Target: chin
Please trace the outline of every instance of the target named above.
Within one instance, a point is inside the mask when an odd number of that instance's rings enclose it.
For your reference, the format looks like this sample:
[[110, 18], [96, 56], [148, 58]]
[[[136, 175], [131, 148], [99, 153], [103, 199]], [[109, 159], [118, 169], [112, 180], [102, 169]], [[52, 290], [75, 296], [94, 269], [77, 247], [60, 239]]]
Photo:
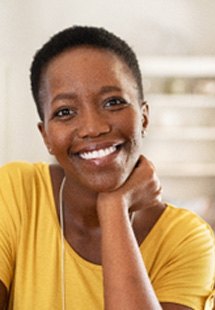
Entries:
[[102, 176], [100, 175], [98, 178], [97, 174], [94, 178], [93, 176], [92, 178], [88, 184], [89, 189], [95, 192], [110, 192], [115, 190], [122, 186], [130, 174], [124, 172], [117, 176], [115, 174], [109, 175], [106, 174]]

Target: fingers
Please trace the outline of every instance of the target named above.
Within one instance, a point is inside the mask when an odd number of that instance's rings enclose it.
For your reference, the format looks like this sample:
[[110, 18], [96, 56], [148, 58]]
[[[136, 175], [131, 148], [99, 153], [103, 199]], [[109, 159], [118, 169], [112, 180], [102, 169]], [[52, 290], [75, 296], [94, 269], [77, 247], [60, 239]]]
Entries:
[[144, 155], [141, 155], [138, 161], [137, 171], [139, 168], [140, 181], [144, 182], [149, 192], [151, 192], [151, 195], [154, 195], [154, 199], [157, 201], [161, 202], [162, 198], [162, 187], [159, 179], [156, 172], [155, 167], [152, 162], [147, 159]]
[[152, 162], [148, 160], [145, 156], [141, 155], [140, 156], [137, 162], [137, 163], [133, 172], [134, 174], [138, 172], [140, 173], [141, 180], [142, 179], [148, 179], [148, 180], [156, 178], [158, 179], [156, 174], [155, 167]]
[[152, 169], [155, 169], [155, 167], [153, 163], [145, 156], [142, 154], [141, 154], [137, 163], [137, 165], [142, 164], [140, 163], [145, 163], [149, 165]]

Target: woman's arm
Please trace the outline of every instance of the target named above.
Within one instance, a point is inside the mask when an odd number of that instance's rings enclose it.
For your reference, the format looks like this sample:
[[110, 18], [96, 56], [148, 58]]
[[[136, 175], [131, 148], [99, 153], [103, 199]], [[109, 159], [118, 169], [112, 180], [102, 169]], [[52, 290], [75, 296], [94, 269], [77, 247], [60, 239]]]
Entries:
[[120, 310], [146, 310], [173, 309], [190, 309], [181, 305], [167, 304], [160, 305], [148, 276], [141, 253], [133, 231], [129, 216], [129, 211], [155, 205], [160, 203], [160, 185], [154, 173], [153, 167], [147, 160], [142, 157], [138, 166], [123, 186], [115, 191], [107, 193], [100, 193], [98, 199], [97, 207], [102, 233], [102, 260], [104, 284], [104, 288], [105, 310], [111, 310], [115, 309]]
[[156, 179], [152, 165], [142, 156], [138, 165], [134, 170], [129, 178], [120, 188], [115, 191], [107, 193], [100, 193], [98, 199], [97, 207], [102, 233], [102, 260], [104, 281], [105, 309], [110, 310], [117, 308], [119, 310], [153, 309], [161, 309], [160, 305], [154, 291], [149, 278], [130, 222], [129, 213], [133, 210], [155, 205], [159, 203], [160, 187], [159, 181]]
[[132, 229], [128, 213], [119, 208], [119, 204], [117, 203], [112, 205], [110, 207], [106, 205], [105, 210], [100, 217], [100, 219], [102, 230], [102, 260], [104, 281], [105, 307], [106, 310], [118, 309], [119, 310], [154, 309], [161, 309], [149, 279], [147, 272], [143, 263], [141, 254]]
[[131, 226], [129, 217], [125, 214], [120, 215], [117, 213], [111, 211], [111, 218], [108, 214], [108, 209], [107, 211], [101, 219], [102, 223], [102, 257], [105, 299], [105, 310], [113, 309], [122, 310], [146, 310], [150, 309], [155, 310], [163, 309], [168, 310], [184, 310], [192, 309], [182, 305], [170, 303], [164, 303], [160, 305], [152, 286], [149, 278], [137, 243]]
[[1, 280], [0, 281], [0, 310], [2, 310], [6, 309], [7, 299], [7, 290], [4, 284], [3, 284]]

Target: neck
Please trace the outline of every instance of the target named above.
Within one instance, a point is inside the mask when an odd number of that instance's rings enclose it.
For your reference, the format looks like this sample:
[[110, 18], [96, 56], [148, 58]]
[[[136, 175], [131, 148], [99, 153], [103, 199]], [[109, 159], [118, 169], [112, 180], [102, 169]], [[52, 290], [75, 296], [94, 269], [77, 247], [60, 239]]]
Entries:
[[63, 203], [65, 220], [69, 222], [72, 221], [80, 224], [90, 228], [91, 227], [99, 226], [99, 224], [96, 205], [97, 201], [98, 193], [90, 191], [85, 188], [81, 188], [72, 182], [68, 179], [66, 179], [64, 185], [62, 196], [62, 201]]

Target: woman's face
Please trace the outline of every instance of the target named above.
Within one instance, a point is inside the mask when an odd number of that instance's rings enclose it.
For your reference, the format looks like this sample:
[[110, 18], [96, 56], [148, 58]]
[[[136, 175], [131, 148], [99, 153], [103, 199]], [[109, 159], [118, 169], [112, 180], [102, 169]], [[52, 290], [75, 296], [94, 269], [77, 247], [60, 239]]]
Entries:
[[47, 146], [52, 152], [64, 170], [68, 179], [75, 181], [77, 186], [97, 192], [113, 190], [118, 187], [127, 179], [134, 167], [140, 155], [142, 138], [142, 129], [147, 126], [147, 107], [139, 102], [137, 85], [129, 68], [114, 54], [106, 50], [87, 47], [78, 47], [64, 52], [51, 61], [43, 75], [42, 98], [44, 106], [44, 122], [38, 125]]

